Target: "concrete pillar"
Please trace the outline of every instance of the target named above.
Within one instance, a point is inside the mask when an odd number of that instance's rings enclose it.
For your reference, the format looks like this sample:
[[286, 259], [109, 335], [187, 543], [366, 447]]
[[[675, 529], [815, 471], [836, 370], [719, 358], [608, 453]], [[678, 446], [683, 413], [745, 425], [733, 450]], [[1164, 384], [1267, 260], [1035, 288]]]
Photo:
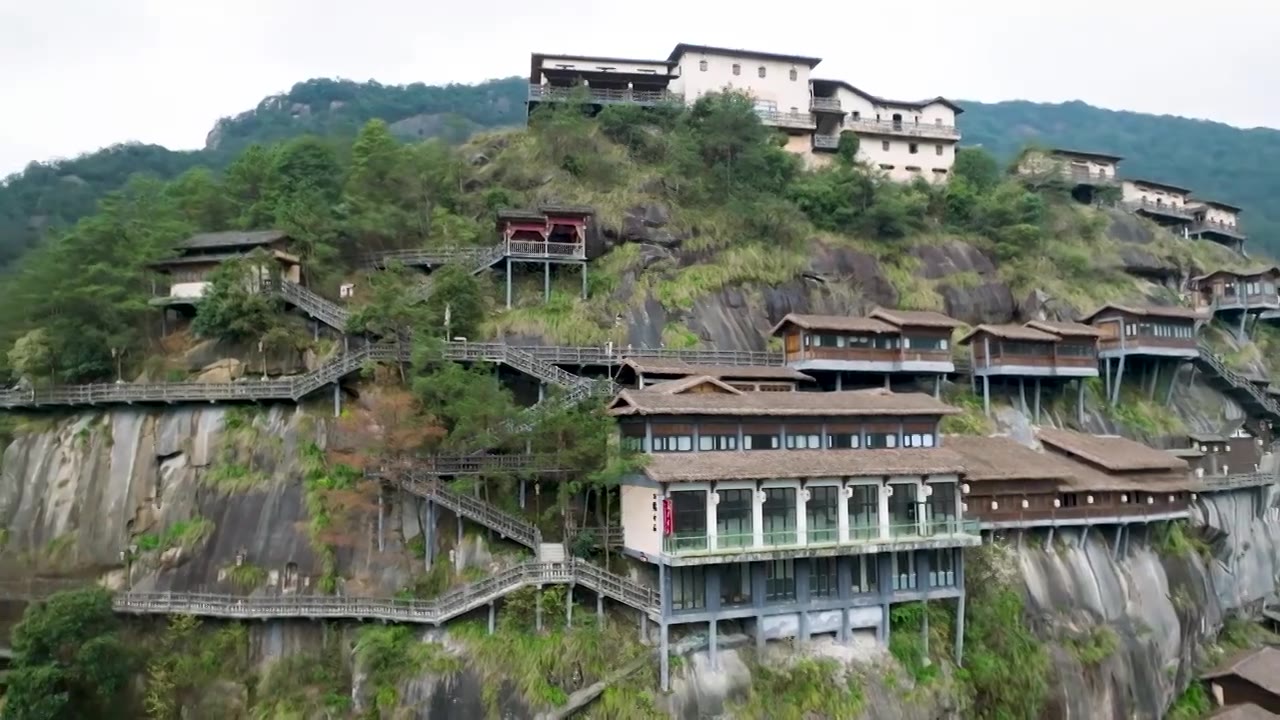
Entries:
[[522, 510], [526, 508], [526, 480], [522, 478], [519, 481], [519, 506]]
[[940, 374], [935, 377], [934, 390], [934, 395], [935, 399], [940, 399], [942, 382], [943, 382], [943, 375]]
[[574, 585], [571, 583], [568, 588], [566, 595], [566, 628], [572, 627], [573, 594], [574, 590]]
[[839, 642], [846, 645], [851, 642], [851, 632], [849, 614], [849, 608], [845, 607], [841, 609], [841, 622], [839, 638]]
[[766, 643], [764, 617], [765, 616], [757, 614], [756, 619], [756, 633], [755, 638], [757, 651], [762, 653], [765, 648]]
[[539, 381], [538, 388], [538, 402], [541, 403], [545, 399], [546, 383], [543, 381]]
[[1118, 398], [1122, 382], [1125, 365], [1125, 357], [1121, 356], [1118, 361], [1116, 372], [1113, 383], [1111, 399], [1110, 400], [1112, 407], [1118, 402]]
[[717, 620], [713, 618], [709, 622], [709, 638], [708, 643], [710, 662], [712, 670], [718, 669], [718, 655]]
[[426, 522], [424, 526], [425, 556], [425, 568], [428, 572], [432, 567], [434, 557], [435, 543], [436, 507], [433, 501], [427, 500]]
[[1077, 378], [1077, 420], [1079, 425], [1083, 426], [1085, 419], [1085, 378]]
[[581, 285], [582, 283], [581, 295], [582, 299], [586, 299], [588, 296], [588, 283], [587, 274], [588, 270], [586, 262], [580, 264], [581, 270]]
[[496, 624], [496, 611], [495, 604], [492, 600], [488, 605], [488, 631], [491, 636], [495, 632]]
[[1040, 419], [1041, 401], [1041, 379], [1037, 376], [1034, 380], [1034, 414], [1035, 422], [1039, 423]]
[[1157, 361], [1152, 361], [1152, 375], [1148, 395], [1148, 399], [1153, 401], [1158, 384], [1161, 364]]
[[670, 692], [669, 643], [669, 628], [665, 618], [660, 621], [660, 688], [662, 692]]
[[982, 378], [983, 392], [983, 398], [984, 414], [989, 417], [991, 416], [990, 401], [990, 378], [984, 374]]
[[548, 261], [544, 263], [544, 303], [549, 302], [550, 291], [551, 263]]
[[456, 528], [456, 534], [457, 538], [455, 546], [455, 570], [461, 574], [463, 567], [463, 556], [461, 549], [463, 542], [463, 517], [459, 514], [455, 516]]
[[336, 418], [340, 417], [341, 411], [341, 389], [339, 384], [336, 380], [333, 387], [333, 416]]
[[1109, 400], [1111, 393], [1112, 385], [1111, 362], [1109, 358], [1103, 358], [1104, 368], [1104, 397]]
[[505, 263], [506, 287], [506, 308], [509, 309], [512, 307], [512, 262], [510, 257], [507, 257]]
[[597, 593], [596, 602], [596, 611], [598, 624], [603, 625], [603, 605], [604, 595], [601, 593]]
[[884, 387], [886, 390], [891, 389], [891, 378], [890, 374], [886, 373], [884, 379]]
[[835, 391], [842, 391], [842, 380], [843, 372], [837, 372], [835, 379]]
[[535, 604], [535, 627], [536, 631], [541, 632], [543, 627], [542, 614], [542, 586], [540, 585], [536, 587]]
[[1173, 392], [1177, 377], [1179, 367], [1175, 359], [1173, 366], [1173, 371], [1170, 377], [1164, 400], [1164, 405], [1168, 406], [1171, 402]]
[[648, 617], [644, 611], [640, 611], [640, 621], [639, 628], [640, 640], [643, 645], [648, 645], [649, 641], [648, 634]]
[[381, 552], [385, 550], [384, 541], [384, 495], [383, 488], [380, 484], [378, 488], [377, 507], [377, 541], [378, 551]]
[[1021, 410], [1024, 415], [1028, 414], [1028, 406], [1025, 389], [1025, 377], [1019, 377], [1018, 382], [1020, 405]]
[[965, 615], [965, 605], [966, 595], [964, 575], [965, 567], [963, 553], [959, 553], [959, 562], [957, 566], [957, 585], [962, 593], [958, 596], [954, 644], [955, 650], [955, 662], [958, 666], [962, 665]]

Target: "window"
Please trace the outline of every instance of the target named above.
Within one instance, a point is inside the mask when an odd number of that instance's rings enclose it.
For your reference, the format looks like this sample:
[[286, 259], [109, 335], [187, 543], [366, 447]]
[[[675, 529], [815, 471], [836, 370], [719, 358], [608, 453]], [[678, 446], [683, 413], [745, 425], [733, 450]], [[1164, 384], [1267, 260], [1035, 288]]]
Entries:
[[766, 563], [766, 581], [765, 585], [766, 593], [765, 602], [781, 602], [794, 601], [796, 597], [796, 586], [793, 560], [777, 560]]
[[910, 483], [901, 483], [888, 486], [893, 491], [888, 500], [890, 529], [894, 537], [919, 535], [918, 518], [918, 486]]
[[850, 485], [850, 494], [847, 504], [848, 519], [850, 540], [867, 540], [879, 537], [879, 512], [878, 485], [870, 484]]
[[644, 437], [623, 436], [621, 440], [622, 447], [627, 450], [638, 451], [644, 451]]
[[764, 545], [789, 545], [797, 543], [797, 488], [766, 488], [764, 502], [762, 508], [764, 539]]
[[669, 435], [665, 436], [657, 436], [653, 437], [653, 452], [687, 452], [692, 450], [693, 444], [692, 435]]
[[896, 448], [898, 445], [898, 437], [897, 433], [876, 432], [868, 432], [866, 436], [866, 449]]
[[935, 145], [935, 154], [938, 156], [942, 156], [944, 152], [943, 145]]
[[934, 447], [935, 438], [932, 433], [904, 433], [903, 438], [903, 447], [914, 448], [929, 448]]
[[735, 62], [732, 66], [732, 75], [737, 76], [741, 74], [741, 66]]
[[728, 565], [722, 566], [720, 587], [721, 597], [721, 605], [727, 607], [747, 605], [751, 605], [751, 563], [735, 563]]
[[830, 433], [827, 437], [827, 447], [830, 449], [859, 449], [861, 437], [859, 433]]
[[806, 504], [807, 538], [808, 543], [831, 543], [837, 541], [838, 531], [838, 505], [839, 487], [833, 485], [829, 486], [816, 486], [808, 488], [810, 495]]
[[691, 610], [705, 608], [705, 585], [704, 566], [686, 566], [671, 568], [672, 592], [672, 610]]
[[949, 587], [954, 587], [956, 583], [955, 572], [955, 557], [953, 548], [933, 550], [929, 557], [930, 564], [929, 581], [929, 586], [934, 588]]
[[938, 482], [927, 485], [932, 489], [925, 506], [926, 524], [932, 534], [949, 534], [955, 531], [956, 509], [956, 484], [951, 482]]
[[789, 79], [792, 81], [796, 81], [798, 78], [798, 72], [796, 68], [791, 68], [789, 72]]
[[1069, 508], [1078, 506], [1078, 496], [1074, 493], [1066, 493], [1061, 496], [1061, 507], [1065, 508]]
[[853, 594], [863, 594], [875, 592], [878, 586], [878, 555], [861, 555], [853, 557], [852, 578], [851, 589]]
[[893, 552], [893, 590], [914, 590], [917, 586], [917, 582], [915, 570], [915, 556], [913, 551]]
[[765, 65], [758, 68], [758, 76], [761, 78], [765, 78], [767, 73]]
[[699, 63], [699, 69], [704, 72], [708, 70], [708, 61], [702, 59]]
[[838, 558], [832, 557], [814, 558], [810, 560], [810, 594], [812, 598], [833, 598], [838, 596], [839, 575], [838, 570]]
[[753, 499], [754, 491], [750, 489], [730, 489], [719, 491], [719, 502], [716, 507], [717, 521], [717, 544], [719, 548], [734, 547], [746, 547], [753, 544]]
[[670, 501], [672, 505], [672, 533], [669, 544], [674, 551], [687, 550], [705, 550], [707, 546], [707, 492], [700, 490], [694, 491], [678, 491], [670, 493]]
[[909, 143], [909, 154], [918, 154], [918, 143]]
[[786, 437], [786, 449], [821, 449], [821, 437], [817, 434], [788, 434]]
[[882, 150], [886, 152], [890, 151], [890, 141], [882, 141]]
[[903, 339], [904, 347], [909, 349], [935, 351], [947, 351], [949, 346], [949, 341], [947, 338], [931, 337], [909, 336]]
[[700, 451], [724, 451], [737, 450], [738, 444], [737, 433], [717, 432], [700, 434], [698, 445]]
[[748, 435], [744, 430], [743, 441], [743, 450], [770, 450], [779, 449], [779, 439], [777, 434], [752, 433]]
[[861, 121], [861, 116], [860, 111], [853, 111], [851, 114], [851, 120], [856, 121]]

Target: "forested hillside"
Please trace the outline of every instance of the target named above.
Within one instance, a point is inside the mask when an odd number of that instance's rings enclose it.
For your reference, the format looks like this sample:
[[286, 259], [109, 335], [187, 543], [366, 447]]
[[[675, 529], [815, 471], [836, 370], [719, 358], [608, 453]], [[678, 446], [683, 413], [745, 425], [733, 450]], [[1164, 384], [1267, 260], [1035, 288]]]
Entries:
[[[254, 109], [217, 121], [200, 151], [176, 152], [149, 145], [120, 145], [66, 161], [37, 162], [0, 184], [0, 268], [19, 256], [44, 233], [67, 226], [91, 212], [102, 194], [122, 186], [131, 173], [147, 173], [167, 180], [199, 164], [219, 172], [239, 152], [253, 143], [267, 143], [307, 134], [350, 138], [368, 119], [385, 119], [393, 135], [407, 141], [438, 137], [457, 144], [478, 130], [524, 124], [525, 80], [515, 77], [472, 85], [424, 86], [393, 86], [318, 78], [297, 84], [287, 93], [266, 98]], [[1003, 161], [1028, 141], [1124, 154], [1126, 173], [1190, 186], [1200, 194], [1244, 206], [1246, 227], [1253, 239], [1252, 246], [1280, 256], [1280, 211], [1269, 202], [1280, 190], [1280, 131], [1265, 129], [1244, 130], [1217, 123], [1098, 109], [1080, 102], [1045, 104], [1018, 101], [989, 104], [966, 101], [961, 121], [965, 145], [982, 145]]]
[[1057, 104], [1014, 101], [990, 104], [963, 102], [966, 112], [960, 119], [965, 145], [980, 145], [1003, 158], [1009, 158], [1028, 142], [1124, 155], [1121, 171], [1126, 176], [1145, 178], [1189, 187], [1200, 197], [1219, 200], [1241, 206], [1245, 211], [1243, 221], [1252, 241], [1248, 247], [1280, 257], [1280, 207], [1274, 200], [1280, 196], [1280, 131], [1266, 128], [1242, 129], [1216, 122], [1100, 109], [1079, 101]]

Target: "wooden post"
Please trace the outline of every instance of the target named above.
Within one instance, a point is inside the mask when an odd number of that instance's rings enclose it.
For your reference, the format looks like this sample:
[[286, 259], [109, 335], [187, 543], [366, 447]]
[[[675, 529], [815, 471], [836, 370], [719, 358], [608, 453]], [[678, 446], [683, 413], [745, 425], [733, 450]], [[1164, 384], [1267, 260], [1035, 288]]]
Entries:
[[1113, 408], [1118, 401], [1120, 390], [1122, 383], [1126, 357], [1122, 355], [1118, 361], [1115, 377], [1112, 390], [1112, 395], [1110, 401]]
[[1034, 390], [1035, 394], [1034, 401], [1034, 419], [1037, 424], [1040, 420], [1041, 400], [1041, 379], [1037, 376], [1034, 380]]

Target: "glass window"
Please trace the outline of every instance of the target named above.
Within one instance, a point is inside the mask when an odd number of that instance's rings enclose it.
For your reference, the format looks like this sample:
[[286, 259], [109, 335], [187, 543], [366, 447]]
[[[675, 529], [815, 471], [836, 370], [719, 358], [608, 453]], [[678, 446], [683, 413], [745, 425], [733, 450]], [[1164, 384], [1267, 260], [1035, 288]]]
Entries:
[[738, 445], [736, 433], [732, 434], [723, 433], [699, 434], [699, 450], [706, 451], [723, 451], [736, 450]]
[[692, 435], [664, 435], [664, 436], [653, 436], [653, 452], [687, 452], [692, 450], [693, 444], [693, 440]]
[[722, 566], [720, 588], [722, 605], [727, 607], [747, 605], [751, 605], [751, 563], [734, 563]]
[[699, 67], [700, 71], [704, 71], [704, 72], [708, 70], [708, 61], [702, 59], [699, 63]]
[[879, 486], [872, 484], [850, 485], [850, 494], [847, 505], [850, 540], [867, 540], [879, 537], [879, 505], [878, 494]]
[[[942, 156], [944, 151], [942, 145], [935, 145], [935, 154], [938, 156]], [[940, 119], [939, 122], [940, 124]]]
[[827, 447], [833, 449], [859, 449], [861, 438], [859, 433], [833, 433], [827, 435]]
[[898, 437], [897, 433], [872, 432], [868, 432], [866, 436], [866, 448], [870, 449], [891, 448], [896, 448], [898, 445]]
[[621, 445], [625, 450], [638, 451], [644, 451], [644, 437], [624, 436], [621, 440]]
[[730, 489], [719, 491], [719, 502], [716, 507], [717, 519], [717, 545], [722, 548], [731, 547], [745, 547], [753, 544], [753, 499], [754, 491], [750, 489]]
[[794, 601], [796, 597], [796, 586], [793, 559], [771, 561], [766, 563], [766, 602], [781, 602]]
[[740, 64], [734, 63], [732, 66], [732, 75], [737, 76], [741, 74], [741, 68]]
[[888, 499], [890, 528], [892, 536], [910, 536], [919, 534], [917, 496], [918, 489], [916, 484], [891, 484], [892, 493]]
[[851, 590], [854, 595], [876, 592], [878, 585], [878, 555], [859, 555], [853, 557]]
[[789, 72], [789, 79], [792, 81], [796, 81], [798, 78], [798, 72], [795, 68], [791, 68]]
[[951, 548], [931, 550], [929, 579], [930, 587], [954, 587], [956, 583], [955, 572], [955, 550]]
[[762, 509], [764, 537], [764, 545], [788, 545], [795, 544], [797, 540], [797, 492], [795, 488], [765, 488], [765, 497]]
[[839, 595], [838, 587], [839, 580], [838, 567], [838, 558], [831, 557], [812, 558], [810, 568], [810, 593], [812, 598], [833, 598]]
[[703, 566], [685, 566], [671, 568], [672, 592], [672, 610], [690, 610], [705, 608], [705, 578]]
[[918, 154], [918, 143], [909, 143], [909, 154]]
[[707, 533], [706, 514], [707, 492], [700, 490], [693, 491], [676, 491], [669, 494], [672, 505], [672, 519], [673, 525], [670, 545], [674, 551], [689, 550], [703, 550], [707, 548]]
[[786, 439], [786, 449], [821, 449], [820, 435], [816, 434], [787, 434]]
[[779, 449], [779, 437], [775, 434], [766, 434], [756, 433], [746, 434], [744, 431], [743, 442], [744, 450], [774, 450]]
[[882, 141], [882, 150], [886, 152], [890, 150], [890, 142], [888, 141]]
[[761, 78], [765, 78], [767, 73], [766, 66], [759, 66], [758, 71], [758, 76]]
[[829, 486], [815, 486], [808, 488], [810, 496], [806, 504], [807, 538], [808, 543], [832, 543], [837, 541], [838, 533], [838, 507], [839, 487], [833, 485]]
[[931, 433], [911, 433], [903, 435], [903, 447], [926, 448], [934, 447], [934, 435]]
[[957, 517], [956, 512], [956, 484], [951, 482], [938, 482], [927, 485], [932, 489], [926, 504], [926, 524], [930, 530], [931, 534], [950, 534], [956, 531], [955, 522]]
[[913, 590], [917, 588], [917, 581], [915, 569], [915, 555], [913, 551], [893, 552], [893, 590]]
[[907, 337], [904, 341], [904, 346], [911, 349], [923, 350], [944, 351], [948, 349], [948, 340], [944, 338], [932, 337]]

